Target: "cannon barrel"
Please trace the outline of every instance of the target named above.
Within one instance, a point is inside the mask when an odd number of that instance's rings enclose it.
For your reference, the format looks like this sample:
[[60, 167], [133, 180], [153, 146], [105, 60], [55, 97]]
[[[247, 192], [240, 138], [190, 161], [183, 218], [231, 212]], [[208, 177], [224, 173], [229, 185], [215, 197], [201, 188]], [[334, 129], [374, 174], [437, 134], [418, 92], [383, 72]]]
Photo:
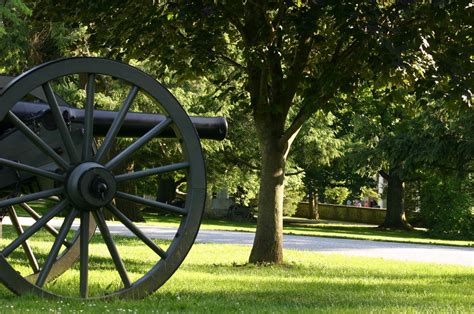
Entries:
[[[157, 124], [166, 119], [165, 115], [148, 113], [132, 112], [128, 112], [121, 128], [118, 134], [121, 137], [139, 137], [143, 135]], [[209, 117], [191, 116], [190, 118], [200, 138], [205, 139], [222, 140], [226, 137], [228, 126], [225, 117]], [[12, 108], [12, 112], [16, 114], [19, 118], [25, 121], [33, 119], [42, 121], [45, 126], [50, 129], [55, 128], [55, 124], [47, 104], [24, 102], [19, 102]], [[113, 111], [103, 110], [94, 110], [94, 136], [105, 136], [117, 113]], [[72, 123], [83, 123], [85, 116], [85, 110], [62, 106], [60, 108], [64, 118]], [[174, 137], [175, 133], [172, 128], [166, 128], [158, 137]], [[0, 123], [0, 134], [4, 130], [12, 127], [6, 120]]]

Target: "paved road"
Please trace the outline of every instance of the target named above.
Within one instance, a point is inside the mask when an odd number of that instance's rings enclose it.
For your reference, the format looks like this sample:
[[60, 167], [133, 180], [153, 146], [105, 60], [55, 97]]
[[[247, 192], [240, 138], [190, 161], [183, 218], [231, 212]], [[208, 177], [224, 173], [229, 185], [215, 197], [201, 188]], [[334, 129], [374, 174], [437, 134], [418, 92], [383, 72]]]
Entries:
[[[323, 253], [335, 253], [356, 256], [362, 256], [407, 261], [428, 262], [433, 263], [461, 265], [474, 267], [474, 248], [402, 243], [375, 241], [342, 239], [338, 238], [329, 238], [306, 236], [284, 235], [284, 248], [309, 251], [313, 251]], [[201, 243], [216, 243], [231, 244], [252, 245], [254, 237], [254, 233], [205, 230], [201, 230], [198, 235], [196, 242]], [[173, 239], [176, 229], [146, 225], [140, 228], [150, 237], [160, 239]], [[129, 236], [134, 236], [131, 232], [121, 225], [112, 223], [109, 226], [111, 233]], [[31, 224], [33, 221], [28, 219], [21, 222], [26, 225]], [[60, 225], [61, 221], [54, 221], [53, 225]], [[9, 224], [8, 219], [6, 217], [3, 224]], [[73, 224], [77, 227], [77, 223]]]
[[[323, 253], [336, 253], [354, 256], [361, 256], [410, 261], [426, 262], [446, 264], [453, 264], [469, 266], [474, 266], [474, 248], [468, 248], [445, 246], [374, 241], [306, 236], [284, 235], [284, 248], [309, 251], [313, 251]], [[201, 243], [217, 243], [230, 244], [253, 245], [254, 233], [205, 230], [201, 230], [197, 237], [196, 242]], [[151, 238], [172, 239], [175, 233], [174, 229], [168, 228], [159, 228], [147, 226], [143, 229]], [[132, 235], [129, 231], [125, 231], [119, 226], [110, 226], [112, 232], [118, 234]]]

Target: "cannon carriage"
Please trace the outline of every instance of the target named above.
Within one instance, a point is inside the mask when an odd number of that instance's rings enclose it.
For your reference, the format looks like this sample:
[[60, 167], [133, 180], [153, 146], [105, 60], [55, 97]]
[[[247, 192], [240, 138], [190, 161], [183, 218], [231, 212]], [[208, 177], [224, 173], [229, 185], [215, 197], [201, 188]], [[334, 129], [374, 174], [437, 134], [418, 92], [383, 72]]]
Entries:
[[[192, 246], [198, 231], [204, 207], [206, 191], [205, 170], [200, 138], [223, 140], [227, 131], [227, 123], [223, 117], [189, 117], [171, 93], [147, 74], [129, 65], [101, 58], [67, 58], [43, 64], [9, 81], [0, 93], [0, 210], [9, 216], [16, 235], [0, 239], [0, 282], [17, 294], [32, 293], [47, 297], [100, 298], [141, 298], [155, 291], [169, 279], [181, 264]], [[179, 219], [180, 223], [169, 243], [158, 243], [150, 238], [118, 208], [118, 200], [170, 213]], [[123, 186], [130, 181], [156, 182], [156, 176], [179, 176], [184, 184], [184, 198], [182, 206], [157, 201], [123, 190]], [[105, 220], [106, 215], [114, 218], [135, 236], [153, 258], [148, 271], [139, 274], [128, 271], [127, 259], [122, 258], [119, 239], [113, 236]], [[172, 153], [149, 158], [145, 167], [131, 172], [122, 166], [154, 141]], [[116, 281], [111, 283], [94, 282], [101, 274], [94, 274], [94, 264], [100, 259], [111, 265]], [[28, 228], [23, 228], [19, 212], [31, 218], [35, 222]], [[92, 257], [99, 241], [108, 253], [99, 252], [100, 257]], [[137, 112], [137, 102], [143, 103], [151, 112]], [[73, 292], [63, 290], [60, 285], [77, 285]], [[62, 220], [60, 228], [52, 227], [51, 220]], [[35, 237], [41, 238], [44, 247], [35, 246]], [[126, 142], [118, 144], [118, 138], [127, 138]], [[118, 102], [116, 94], [122, 96]], [[101, 235], [95, 235], [97, 228]]]

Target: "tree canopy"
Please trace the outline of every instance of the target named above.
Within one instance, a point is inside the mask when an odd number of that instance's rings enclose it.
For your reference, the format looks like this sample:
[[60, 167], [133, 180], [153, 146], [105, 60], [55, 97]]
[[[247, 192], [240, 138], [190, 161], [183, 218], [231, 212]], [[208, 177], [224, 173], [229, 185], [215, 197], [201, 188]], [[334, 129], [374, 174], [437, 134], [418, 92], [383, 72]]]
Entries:
[[[72, 3], [39, 0], [26, 2], [31, 8], [35, 26], [62, 22], [69, 28], [83, 29], [87, 37], [88, 48], [96, 54], [124, 60], [157, 62], [156, 72], [173, 74], [177, 81], [204, 79], [217, 88], [212, 92], [226, 99], [224, 103], [250, 119], [256, 133], [252, 140], [258, 143], [258, 163], [260, 179], [257, 234], [250, 258], [251, 262], [282, 262], [282, 220], [285, 179], [292, 144], [304, 126], [319, 109], [325, 112], [340, 110], [340, 106], [350, 106], [349, 114], [359, 106], [366, 106], [360, 100], [365, 93], [371, 93], [374, 99], [364, 109], [368, 119], [376, 119], [381, 110], [391, 109], [390, 123], [396, 128], [409, 112], [403, 103], [392, 97], [435, 98], [458, 110], [472, 110], [472, 4], [468, 0], [454, 1], [261, 1], [91, 1], [79, 0]], [[415, 106], [425, 106], [419, 101], [414, 101]], [[386, 128], [383, 132], [393, 132], [393, 128]], [[405, 148], [392, 143], [387, 146]]]

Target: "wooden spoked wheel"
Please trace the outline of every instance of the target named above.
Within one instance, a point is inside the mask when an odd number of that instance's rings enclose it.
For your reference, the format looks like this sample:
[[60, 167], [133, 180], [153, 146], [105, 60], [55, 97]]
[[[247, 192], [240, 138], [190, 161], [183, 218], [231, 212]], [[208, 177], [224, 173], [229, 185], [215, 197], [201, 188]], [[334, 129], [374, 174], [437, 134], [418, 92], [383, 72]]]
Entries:
[[[109, 298], [118, 297], [141, 298], [155, 291], [167, 281], [183, 261], [193, 244], [199, 228], [204, 206], [206, 189], [204, 163], [199, 138], [188, 116], [170, 92], [147, 74], [126, 64], [99, 58], [69, 58], [55, 61], [36, 67], [13, 80], [0, 95], [0, 121], [7, 121], [11, 126], [8, 137], [0, 138], [0, 177], [9, 175], [18, 177], [16, 192], [0, 200], [0, 207], [6, 210], [17, 233], [0, 241], [0, 282], [17, 294], [33, 293], [48, 297], [95, 298]], [[118, 207], [118, 199], [173, 215], [181, 222], [169, 242], [154, 240], [147, 236], [142, 227], [131, 221]], [[183, 201], [180, 206], [161, 202], [122, 190], [123, 183], [132, 181], [155, 182], [153, 178], [162, 174], [180, 176], [184, 186]], [[118, 150], [114, 149], [124, 121], [140, 97], [165, 118], [136, 139], [127, 139], [127, 146]], [[166, 146], [174, 145], [174, 152], [162, 161], [159, 155], [147, 162], [150, 167], [128, 172], [120, 165], [130, 160], [152, 141], [158, 141], [163, 132], [167, 132]], [[114, 111], [114, 119], [106, 132], [98, 136], [95, 129], [98, 110], [95, 100], [105, 97], [104, 86], [109, 91], [118, 85], [126, 97], [114, 108], [106, 108]], [[46, 107], [51, 121], [24, 120], [14, 113], [13, 106], [28, 100], [30, 92], [40, 87], [47, 99]], [[78, 81], [79, 94], [84, 95], [82, 104], [75, 106], [83, 108], [84, 115], [80, 121], [66, 115], [57, 96], [65, 82]], [[126, 239], [112, 235], [111, 228], [106, 222], [105, 216], [110, 216], [119, 222], [118, 226], [133, 234], [137, 250], [147, 250], [147, 271], [140, 273], [133, 258], [134, 252], [123, 251], [121, 245]], [[23, 209], [36, 220], [29, 228], [23, 227], [17, 213]], [[100, 265], [108, 265], [107, 271], [115, 274], [115, 282], [103, 282]], [[38, 178], [47, 183], [30, 190], [21, 187], [32, 178]], [[38, 154], [38, 158], [22, 153], [18, 147], [26, 147]], [[35, 236], [42, 238], [37, 248], [33, 245]], [[52, 227], [50, 222], [60, 220], [60, 228]], [[42, 206], [41, 211], [33, 210], [39, 201]], [[100, 233], [92, 237], [97, 224]], [[57, 201], [46, 201], [52, 197]]]

